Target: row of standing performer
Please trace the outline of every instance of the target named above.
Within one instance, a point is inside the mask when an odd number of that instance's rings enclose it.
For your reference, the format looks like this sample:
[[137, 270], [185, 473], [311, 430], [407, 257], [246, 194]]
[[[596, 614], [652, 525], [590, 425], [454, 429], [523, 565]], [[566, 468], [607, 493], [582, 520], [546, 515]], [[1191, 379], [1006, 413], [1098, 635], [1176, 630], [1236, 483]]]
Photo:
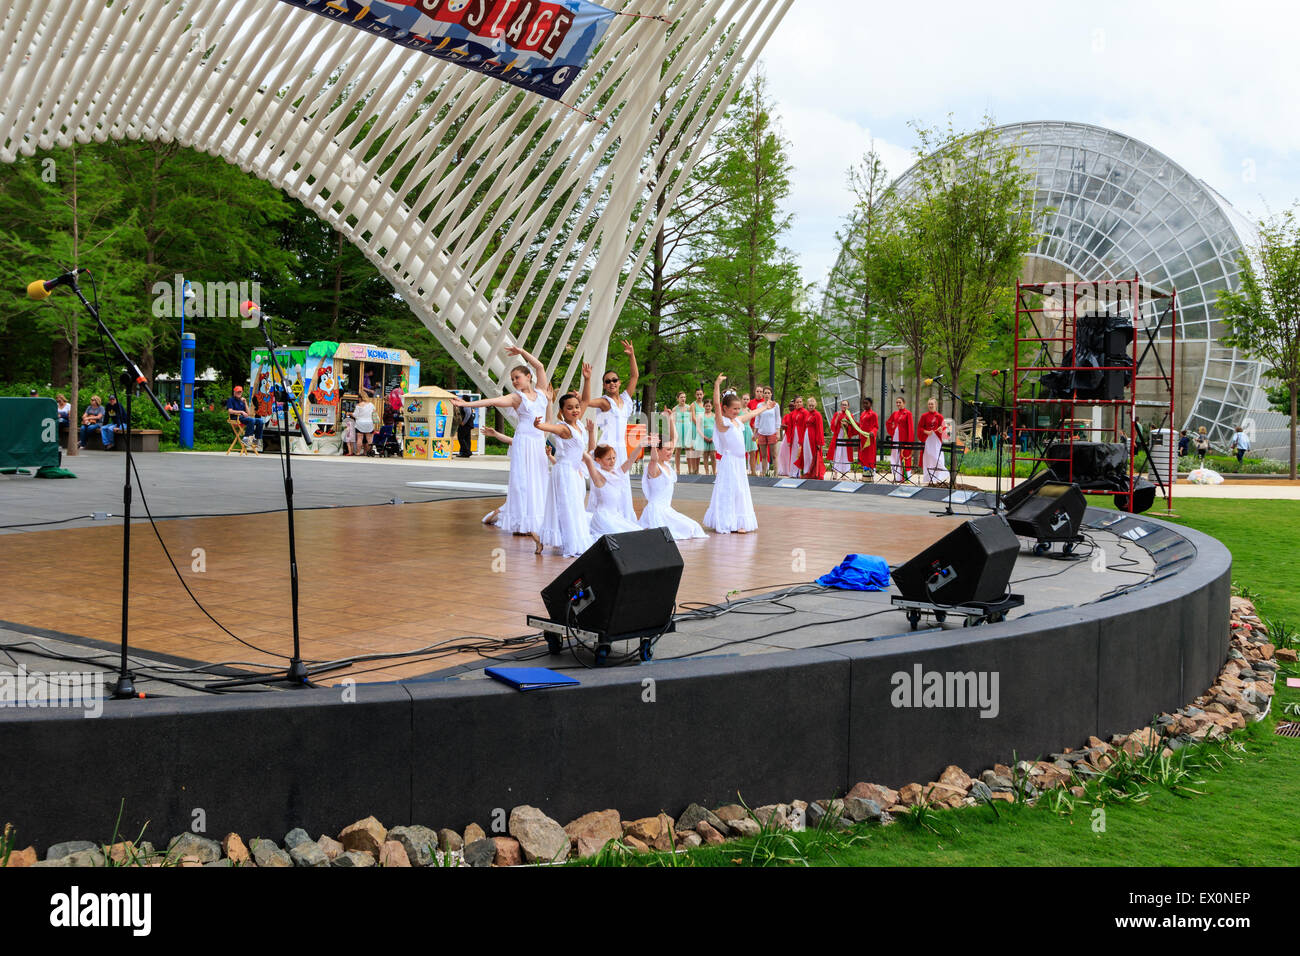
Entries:
[[[590, 398], [591, 365], [584, 365], [582, 394], [569, 392], [557, 399], [557, 420], [547, 420], [555, 392], [540, 361], [525, 350], [513, 346], [506, 351], [525, 360], [509, 373], [514, 393], [472, 402], [452, 398], [458, 407], [498, 407], [516, 427], [509, 445], [510, 470], [505, 503], [483, 521], [511, 533], [532, 536], [538, 552], [551, 547], [567, 557], [581, 555], [602, 534], [665, 527], [676, 540], [706, 537], [705, 526], [719, 533], [748, 533], [758, 529], [746, 473], [745, 429], [760, 413], [775, 411], [775, 402], [768, 401], [748, 409], [737, 394], [721, 390], [726, 375], [719, 375], [714, 383], [711, 422], [717, 455], [717, 476], [703, 526], [672, 508], [671, 501], [677, 476], [669, 461], [677, 447], [674, 418], [668, 415], [668, 437], [646, 436], [628, 457], [627, 428], [635, 407], [633, 397], [639, 376], [633, 344], [623, 342], [631, 370], [625, 390], [616, 371], [603, 376], [601, 396]], [[633, 506], [629, 474], [631, 466], [648, 448], [651, 456], [641, 480], [647, 503], [638, 517]], [[556, 438], [555, 462], [551, 466], [546, 453], [546, 435]], [[597, 411], [595, 419], [583, 422], [588, 407]], [[587, 496], [584, 472], [591, 479], [591, 494]]]
[[[757, 399], [744, 392], [740, 398], [742, 406], [756, 413], [753, 427], [744, 424], [745, 453], [749, 475], [765, 475], [774, 471], [778, 476], [825, 479], [828, 459], [836, 472], [847, 473], [851, 465], [851, 446], [854, 439], [858, 441], [857, 458], [864, 470], [875, 470], [879, 421], [870, 398], [865, 399], [863, 412], [855, 419], [845, 399], [827, 427], [814, 396], [792, 398], [785, 416], [781, 416], [769, 387], [757, 387]], [[921, 467], [926, 482], [943, 483], [950, 479], [940, 446], [949, 439], [949, 429], [933, 398], [928, 401], [928, 408], [914, 428], [912, 414], [900, 396], [886, 424], [886, 433], [894, 442], [924, 442]], [[679, 470], [684, 452], [690, 473], [712, 474], [716, 455], [713, 427], [714, 403], [699, 389], [694, 403], [686, 404], [686, 392], [679, 393], [671, 416], [682, 442], [675, 451], [676, 466]], [[890, 446], [891, 474], [896, 482], [904, 481], [912, 467], [912, 449]]]

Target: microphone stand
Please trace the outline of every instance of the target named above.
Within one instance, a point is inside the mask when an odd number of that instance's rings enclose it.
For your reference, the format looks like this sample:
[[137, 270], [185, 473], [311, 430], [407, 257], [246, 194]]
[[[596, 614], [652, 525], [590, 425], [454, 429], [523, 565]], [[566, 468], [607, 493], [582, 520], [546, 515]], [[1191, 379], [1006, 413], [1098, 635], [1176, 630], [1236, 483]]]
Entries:
[[292, 405], [297, 422], [299, 435], [309, 447], [311, 442], [301, 410], [291, 390], [287, 386], [274, 346], [268, 318], [259, 309], [257, 313], [259, 323], [275, 373], [276, 384], [275, 389], [282, 401], [282, 419], [283, 429], [280, 441], [288, 524], [288, 533], [293, 651], [287, 672], [278, 678], [262, 676], [235, 679], [212, 683], [207, 687], [218, 689], [258, 684], [285, 683], [295, 687], [309, 686], [312, 675], [350, 667], [352, 662], [348, 661], [308, 668], [300, 658], [299, 587], [293, 503], [293, 482], [291, 470], [292, 453], [289, 449], [289, 410]]
[[123, 490], [123, 538], [121, 628], [121, 648], [119, 673], [112, 692], [112, 699], [130, 699], [138, 696], [134, 683], [134, 674], [129, 670], [128, 657], [129, 583], [133, 460], [131, 442], [132, 395], [137, 387], [142, 388], [166, 421], [170, 421], [171, 417], [149, 386], [146, 380], [102, 320], [98, 310], [83, 296], [74, 271], [68, 284], [87, 312], [95, 321], [99, 333], [107, 338], [125, 366], [122, 378], [126, 393], [125, 455], [126, 463]]

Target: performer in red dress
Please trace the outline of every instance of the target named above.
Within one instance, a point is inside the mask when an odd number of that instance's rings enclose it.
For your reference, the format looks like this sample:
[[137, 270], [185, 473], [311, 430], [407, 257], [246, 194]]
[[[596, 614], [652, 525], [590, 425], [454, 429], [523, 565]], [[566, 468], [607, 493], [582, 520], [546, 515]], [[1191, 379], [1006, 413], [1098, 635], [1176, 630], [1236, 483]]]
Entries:
[[932, 398], [928, 400], [927, 410], [918, 421], [917, 441], [925, 443], [922, 459], [924, 479], [927, 483], [940, 483], [949, 481], [949, 474], [945, 466], [941, 446], [946, 430], [944, 417], [937, 411], [937, 401]]
[[825, 457], [823, 453], [825, 442], [825, 420], [818, 407], [817, 399], [813, 396], [808, 396], [805, 413], [806, 418], [807, 440], [806, 446], [809, 453], [808, 467], [804, 473], [808, 477], [819, 480], [825, 479]]
[[[887, 435], [895, 442], [909, 442], [913, 440], [913, 420], [911, 412], [906, 407], [904, 398], [900, 396], [896, 400], [896, 409], [886, 422]], [[890, 459], [892, 467], [892, 477], [896, 483], [905, 480], [907, 472], [911, 469], [911, 449], [901, 451], [895, 446], [891, 451]]]
[[794, 448], [795, 422], [794, 415], [796, 408], [795, 400], [791, 400], [788, 404], [788, 412], [781, 418], [780, 441], [778, 452], [777, 475], [788, 477], [795, 474], [793, 462], [795, 453]]
[[877, 438], [879, 430], [878, 416], [873, 407], [872, 398], [864, 398], [864, 410], [859, 418], [858, 423], [860, 437], [859, 454], [859, 460], [864, 470], [874, 470], [876, 464], [877, 450]]

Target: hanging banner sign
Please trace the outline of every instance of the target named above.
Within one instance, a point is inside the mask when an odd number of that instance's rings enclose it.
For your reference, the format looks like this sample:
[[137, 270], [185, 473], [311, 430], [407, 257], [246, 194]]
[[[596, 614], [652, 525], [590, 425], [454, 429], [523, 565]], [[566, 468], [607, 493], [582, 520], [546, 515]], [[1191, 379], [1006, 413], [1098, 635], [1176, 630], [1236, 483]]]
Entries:
[[364, 0], [281, 0], [288, 3], [464, 67], [557, 100], [567, 92], [605, 32], [616, 12], [585, 0]]

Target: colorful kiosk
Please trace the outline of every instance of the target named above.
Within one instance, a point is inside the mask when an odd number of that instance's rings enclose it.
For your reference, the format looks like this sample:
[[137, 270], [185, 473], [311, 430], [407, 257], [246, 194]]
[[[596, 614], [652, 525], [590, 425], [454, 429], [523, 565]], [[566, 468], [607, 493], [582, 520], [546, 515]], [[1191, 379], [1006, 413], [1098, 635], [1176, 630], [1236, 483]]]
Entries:
[[[359, 390], [363, 385], [370, 394], [377, 429], [382, 421], [385, 404], [393, 388], [400, 388], [403, 395], [418, 386], [420, 365], [406, 350], [379, 347], [367, 344], [318, 341], [303, 349], [277, 349], [288, 383], [304, 410], [312, 443], [309, 448], [299, 437], [291, 440], [291, 449], [295, 454], [343, 455], [343, 421], [361, 399]], [[275, 415], [278, 422], [281, 410], [270, 394], [274, 373], [266, 349], [254, 350], [250, 382], [258, 414]]]
[[453, 393], [435, 386], [428, 386], [413, 389], [405, 394], [405, 439], [403, 449], [405, 458], [426, 460], [449, 459], [453, 454], [456, 436], [453, 427], [454, 407], [451, 401]]

